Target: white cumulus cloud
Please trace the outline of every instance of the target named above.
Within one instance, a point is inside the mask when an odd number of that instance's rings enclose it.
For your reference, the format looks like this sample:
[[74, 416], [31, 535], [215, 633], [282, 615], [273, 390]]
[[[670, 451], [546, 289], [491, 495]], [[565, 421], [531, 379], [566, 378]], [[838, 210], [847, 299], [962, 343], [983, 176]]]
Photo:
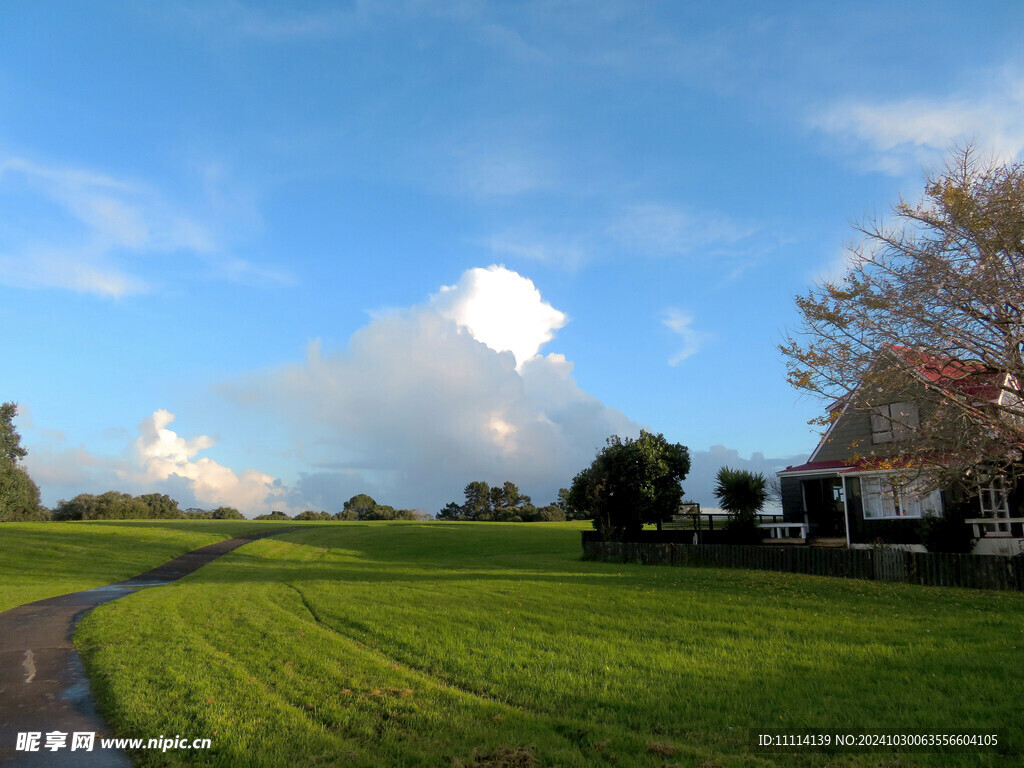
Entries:
[[[250, 516], [276, 509], [290, 510], [286, 497], [287, 489], [278, 479], [266, 473], [251, 469], [238, 472], [198, 453], [214, 447], [214, 441], [205, 434], [188, 440], [167, 427], [176, 416], [162, 408], [138, 424], [139, 437], [119, 456], [100, 455], [83, 447], [54, 446], [54, 440], [49, 439], [41, 446], [33, 445], [26, 460], [27, 468], [40, 487], [44, 503], [53, 505], [60, 498], [70, 498], [81, 493], [101, 493], [112, 489], [135, 494], [165, 493], [176, 499], [182, 508], [232, 506]], [[42, 434], [50, 430], [37, 430]]]
[[543, 300], [539, 291], [531, 280], [501, 266], [493, 265], [485, 269], [477, 268], [467, 270], [456, 285], [442, 287], [439, 293], [432, 297], [431, 304], [441, 316], [455, 321], [457, 325], [468, 330], [474, 338], [497, 352], [512, 351], [518, 368], [539, 352], [540, 347], [552, 339], [555, 331], [563, 327], [568, 321], [568, 317]]
[[224, 389], [229, 396], [263, 412], [277, 412], [321, 454], [313, 462], [333, 470], [304, 477], [301, 485], [316, 489], [317, 498], [324, 498], [329, 486], [347, 494], [357, 478], [383, 494], [388, 503], [435, 510], [449, 500], [460, 499], [464, 485], [475, 479], [495, 483], [510, 479], [545, 504], [593, 459], [596, 451], [610, 434], [636, 436], [641, 426], [580, 389], [572, 375], [573, 364], [558, 354], [538, 355], [539, 350], [566, 321], [566, 315], [545, 303], [532, 281], [502, 267], [468, 270], [455, 285], [442, 290], [427, 303], [378, 317], [352, 335], [344, 354], [322, 353], [314, 343], [304, 362], [266, 371]]
[[248, 470], [238, 473], [207, 457], [195, 458], [200, 451], [213, 447], [214, 441], [205, 434], [188, 441], [166, 427], [174, 420], [174, 415], [162, 409], [155, 412], [139, 425], [140, 436], [134, 445], [143, 476], [134, 480], [155, 483], [177, 478], [185, 481], [192, 495], [202, 506], [233, 506], [244, 510], [265, 509], [270, 501], [283, 495], [283, 490], [273, 476], [254, 470]]

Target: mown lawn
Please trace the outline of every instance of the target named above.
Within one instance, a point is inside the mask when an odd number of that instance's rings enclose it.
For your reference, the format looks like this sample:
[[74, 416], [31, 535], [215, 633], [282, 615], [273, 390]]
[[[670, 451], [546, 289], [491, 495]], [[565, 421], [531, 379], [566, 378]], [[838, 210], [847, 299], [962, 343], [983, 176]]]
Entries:
[[[99, 608], [83, 621], [76, 637], [103, 713], [123, 737], [212, 737], [211, 751], [137, 752], [139, 766], [703, 766], [991, 766], [1020, 764], [1006, 746], [1024, 743], [1021, 697], [1024, 680], [1024, 595], [921, 587], [749, 571], [608, 564], [581, 561], [576, 528], [549, 524], [339, 523], [317, 526], [248, 545], [169, 587], [151, 589]], [[749, 729], [884, 729], [999, 732], [1003, 749], [968, 753], [765, 753], [749, 747]]]
[[0, 612], [21, 604], [57, 595], [112, 583], [139, 574], [185, 552], [251, 530], [264, 524], [240, 521], [88, 521], [59, 523], [0, 523]]

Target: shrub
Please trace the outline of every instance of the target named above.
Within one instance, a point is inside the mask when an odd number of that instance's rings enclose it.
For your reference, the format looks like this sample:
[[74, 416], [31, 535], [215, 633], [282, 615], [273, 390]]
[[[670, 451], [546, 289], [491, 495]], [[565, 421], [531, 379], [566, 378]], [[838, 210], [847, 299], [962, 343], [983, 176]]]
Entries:
[[147, 507], [147, 517], [153, 519], [179, 519], [185, 516], [179, 507], [178, 502], [165, 494], [152, 493], [136, 497]]
[[53, 514], [53, 520], [139, 519], [149, 519], [152, 513], [149, 505], [141, 498], [114, 491], [110, 491], [97, 495], [81, 493], [69, 501], [60, 500]]
[[329, 520], [333, 519], [331, 515], [325, 511], [317, 512], [313, 510], [306, 510], [296, 516], [292, 519], [307, 521], [312, 520], [316, 521]]
[[727, 523], [724, 532], [723, 543], [736, 544], [761, 544], [764, 537], [763, 529], [759, 528], [757, 524], [757, 519], [745, 516], [732, 516]]
[[975, 542], [972, 527], [965, 522], [974, 508], [972, 501], [967, 500], [957, 503], [950, 503], [942, 516], [926, 516], [919, 522], [919, 534], [928, 552], [956, 553], [969, 553], [973, 548]]
[[38, 488], [23, 468], [0, 457], [0, 521], [25, 521], [47, 519], [49, 514], [40, 504], [40, 497]]
[[222, 506], [210, 512], [211, 519], [245, 519], [243, 514], [235, 508], [227, 506]]
[[403, 509], [395, 509], [388, 505], [375, 505], [373, 508], [361, 511], [359, 515], [359, 520], [416, 520], [420, 518], [415, 510]]
[[284, 512], [275, 510], [271, 512], [272, 513], [260, 515], [254, 518], [256, 520], [291, 520], [292, 518]]

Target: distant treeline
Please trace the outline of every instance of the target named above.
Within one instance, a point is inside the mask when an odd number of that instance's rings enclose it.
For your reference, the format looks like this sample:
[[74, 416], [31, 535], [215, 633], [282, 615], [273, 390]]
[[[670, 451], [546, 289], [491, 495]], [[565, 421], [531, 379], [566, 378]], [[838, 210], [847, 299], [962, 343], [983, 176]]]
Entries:
[[428, 515], [418, 510], [406, 509], [396, 509], [388, 505], [378, 504], [373, 498], [366, 494], [357, 494], [344, 503], [342, 510], [334, 514], [324, 511], [306, 510], [292, 517], [278, 511], [256, 517], [255, 520], [282, 520], [287, 519], [321, 521], [360, 521], [383, 520], [420, 520], [429, 519]]
[[567, 489], [559, 489], [558, 500], [542, 507], [534, 506], [530, 496], [520, 493], [517, 485], [507, 480], [500, 486], [490, 487], [485, 481], [473, 481], [464, 488], [465, 503], [450, 502], [436, 514], [438, 520], [494, 521], [499, 522], [555, 522], [578, 519], [566, 503]]
[[[192, 508], [182, 511], [175, 500], [164, 494], [155, 493], [138, 496], [112, 491], [100, 495], [80, 494], [69, 501], [61, 500], [52, 512], [52, 520], [59, 521], [113, 519], [245, 519], [240, 511], [232, 507], [223, 506], [210, 510]], [[360, 520], [409, 520], [426, 519], [426, 515], [415, 510], [397, 509], [387, 505], [380, 505], [371, 496], [360, 494], [345, 502], [343, 509], [335, 514], [324, 511], [307, 510], [293, 517], [281, 511], [276, 511], [256, 517], [255, 520], [315, 520], [331, 521]]]
[[177, 501], [164, 494], [151, 493], [139, 496], [112, 491], [97, 495], [82, 493], [70, 500], [60, 500], [52, 512], [52, 520], [59, 521], [113, 519], [245, 519], [240, 511], [232, 507], [223, 506], [212, 510], [193, 509], [181, 510]]

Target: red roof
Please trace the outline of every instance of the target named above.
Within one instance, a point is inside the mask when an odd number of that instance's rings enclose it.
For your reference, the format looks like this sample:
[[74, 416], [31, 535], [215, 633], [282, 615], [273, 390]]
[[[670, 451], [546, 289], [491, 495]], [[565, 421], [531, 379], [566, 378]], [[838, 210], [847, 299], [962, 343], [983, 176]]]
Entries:
[[892, 350], [907, 363], [913, 366], [922, 377], [931, 382], [944, 387], [955, 388], [964, 394], [980, 400], [993, 402], [1000, 397], [1007, 374], [977, 361], [964, 361], [932, 355], [926, 352], [899, 345], [892, 345]]
[[780, 471], [778, 474], [794, 474], [833, 469], [837, 471], [843, 470], [847, 470], [857, 461], [853, 460], [833, 460], [825, 461], [809, 462], [795, 466], [787, 466], [785, 470]]
[[[893, 461], [898, 461], [897, 457], [890, 456], [872, 457], [867, 457], [822, 461], [808, 462], [800, 465], [787, 467], [777, 474], [808, 474], [831, 470], [838, 474], [858, 472], [864, 472], [882, 469], [891, 469]], [[912, 465], [909, 460], [903, 460], [904, 468]]]

